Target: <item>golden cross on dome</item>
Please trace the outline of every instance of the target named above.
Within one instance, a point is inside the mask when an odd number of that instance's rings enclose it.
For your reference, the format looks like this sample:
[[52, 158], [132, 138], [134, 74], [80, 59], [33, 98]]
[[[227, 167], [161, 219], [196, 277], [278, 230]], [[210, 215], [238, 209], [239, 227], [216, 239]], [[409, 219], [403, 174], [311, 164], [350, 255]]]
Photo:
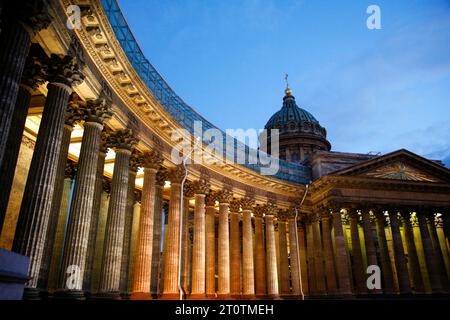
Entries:
[[286, 88], [289, 88], [288, 77], [289, 75], [287, 73], [285, 74]]

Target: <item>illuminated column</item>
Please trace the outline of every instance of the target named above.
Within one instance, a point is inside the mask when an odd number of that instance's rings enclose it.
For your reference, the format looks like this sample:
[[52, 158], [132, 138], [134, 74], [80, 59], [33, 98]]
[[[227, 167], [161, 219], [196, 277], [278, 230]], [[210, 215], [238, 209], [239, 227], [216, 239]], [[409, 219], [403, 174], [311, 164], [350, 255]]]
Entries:
[[58, 220], [60, 212], [64, 186], [65, 174], [72, 131], [75, 124], [81, 120], [79, 105], [78, 106], [79, 100], [74, 98], [74, 96], [79, 97], [73, 93], [68, 104], [65, 115], [65, 122], [61, 144], [61, 149], [56, 170], [55, 184], [50, 213], [45, 244], [39, 275], [38, 288], [43, 291], [48, 290], [48, 282], [50, 263], [51, 263]]
[[308, 281], [308, 273], [306, 251], [305, 225], [304, 221], [304, 217], [300, 215], [298, 218], [297, 225], [298, 238], [299, 252], [300, 265], [301, 273], [300, 272], [301, 278], [300, 283], [302, 284], [303, 294], [309, 294]]
[[310, 216], [305, 219], [306, 225], [306, 230], [307, 260], [308, 280], [308, 284], [309, 290], [312, 295], [316, 294], [317, 289], [316, 286], [316, 275], [314, 263], [314, 248], [312, 220]]
[[230, 289], [230, 293], [235, 296], [241, 294], [241, 255], [240, 234], [239, 225], [240, 215], [239, 217], [240, 202], [234, 199], [230, 203]]
[[[31, 42], [31, 40], [38, 31], [47, 28], [51, 21], [46, 2], [37, 0], [29, 1], [12, 1], [4, 2], [2, 10], [2, 29], [0, 35], [0, 140], [0, 168], [2, 168], [5, 154], [11, 150], [7, 150], [7, 142], [11, 125], [18, 125], [13, 123], [13, 115], [19, 90], [20, 84]], [[3, 224], [4, 212], [0, 212], [0, 230]], [[38, 269], [33, 274], [36, 278], [30, 282], [37, 282], [37, 277]], [[19, 145], [21, 140], [16, 140]], [[36, 283], [31, 286], [35, 287]]]
[[111, 188], [111, 194], [108, 209], [103, 256], [98, 294], [100, 296], [119, 298], [119, 292], [121, 264], [125, 218], [129, 172], [129, 164], [131, 153], [131, 149], [136, 142], [131, 130], [125, 129], [111, 132], [110, 136], [111, 146], [115, 148], [115, 155], [113, 176]]
[[[41, 56], [40, 52], [36, 52], [40, 45], [34, 45], [27, 58], [18, 90], [18, 93], [12, 116], [12, 125], [9, 130], [6, 143], [5, 150], [7, 150], [1, 163], [0, 172], [0, 186], [2, 186], [2, 192], [0, 192], [0, 230], [2, 230], [3, 220], [7, 207], [13, 181], [23, 134], [24, 130], [29, 106], [32, 94], [40, 85], [44, 83], [45, 74], [47, 66], [44, 64], [45, 58]], [[38, 288], [43, 288], [41, 282]], [[66, 156], [64, 160], [67, 160], [67, 153]], [[43, 284], [45, 289], [46, 283]]]
[[264, 208], [258, 205], [254, 207], [255, 229], [255, 253], [254, 251], [255, 258], [254, 262], [255, 274], [255, 289], [256, 295], [260, 296], [264, 296], [267, 294], [266, 277], [265, 245], [263, 229], [263, 218]]
[[398, 211], [394, 209], [395, 210], [389, 210], [389, 216], [393, 242], [394, 247], [395, 261], [399, 286], [400, 294], [407, 294], [411, 293], [411, 290], [408, 271], [406, 263], [406, 258], [404, 253], [403, 244], [400, 232], [399, 226], [398, 215]]
[[353, 262], [353, 268], [355, 283], [356, 290], [358, 294], [362, 294], [367, 293], [366, 277], [364, 270], [360, 239], [359, 237], [358, 226], [359, 214], [355, 208], [349, 208], [348, 213], [350, 220], [350, 227], [352, 248]]
[[287, 222], [287, 214], [284, 212], [279, 212], [278, 217], [279, 250], [280, 264], [280, 268], [279, 272], [280, 276], [280, 282], [279, 286], [280, 294], [286, 295], [290, 293], [290, 279], [289, 266], [287, 244], [286, 226]]
[[382, 286], [384, 294], [392, 294], [394, 290], [393, 287], [393, 273], [387, 245], [386, 235], [385, 233], [386, 219], [383, 209], [377, 208], [375, 212], [377, 230], [377, 234], [379, 246], [380, 254], [380, 261], [381, 265], [383, 286]]
[[255, 292], [255, 288], [254, 281], [255, 277], [254, 270], [253, 243], [252, 218], [252, 207], [254, 204], [254, 199], [250, 197], [246, 197], [241, 200], [243, 226], [242, 227], [242, 234], [243, 254], [242, 259], [243, 281], [243, 288], [242, 292], [244, 297], [249, 297], [254, 296]]
[[220, 192], [218, 199], [219, 201], [219, 219], [218, 242], [218, 294], [225, 296], [230, 294], [230, 272], [229, 229], [229, 204], [232, 197], [231, 190], [225, 189]]
[[205, 293], [206, 286], [205, 282], [206, 272], [206, 245], [205, 222], [205, 196], [208, 192], [210, 187], [209, 183], [205, 179], [201, 179], [193, 184], [194, 196], [195, 200], [193, 246], [192, 269], [192, 295], [198, 295], [204, 298], [206, 291]]
[[107, 141], [109, 134], [109, 130], [105, 126], [101, 134], [101, 139], [96, 170], [95, 185], [94, 189], [92, 211], [90, 227], [88, 239], [88, 244], [85, 271], [83, 279], [83, 290], [88, 294], [91, 292], [95, 251], [95, 247], [97, 239], [97, 230], [101, 205], [101, 198], [103, 189], [103, 185], [105, 160], [108, 147], [108, 143]]
[[437, 262], [438, 272], [440, 276], [442, 285], [444, 292], [449, 292], [450, 289], [448, 276], [446, 270], [445, 264], [437, 233], [436, 226], [436, 216], [431, 210], [428, 215], [429, 227], [430, 235], [432, 242], [433, 250], [435, 254], [436, 260]]
[[[300, 285], [299, 262], [297, 254], [297, 241], [295, 232], [297, 227], [295, 220], [295, 214], [291, 214], [288, 219], [289, 229], [289, 236], [290, 258], [291, 275], [292, 287], [292, 295], [301, 295]], [[298, 234], [299, 239], [301, 234]], [[307, 280], [307, 276], [305, 279]]]
[[[371, 265], [378, 266], [375, 244], [373, 236], [372, 226], [371, 219], [370, 211], [367, 207], [366, 209], [362, 210], [362, 220], [364, 236], [367, 261], [367, 265], [369, 266]], [[369, 291], [369, 293], [378, 294], [382, 293], [381, 289], [374, 289]]]
[[163, 160], [159, 152], [155, 150], [151, 150], [143, 155], [144, 176], [144, 180], [142, 192], [139, 227], [136, 252], [133, 285], [133, 292], [132, 297], [149, 298], [148, 294], [150, 291], [152, 259], [154, 221], [155, 209], [155, 193], [157, 172], [161, 165]]
[[194, 198], [194, 193], [193, 186], [192, 182], [187, 180], [184, 186], [184, 195], [183, 199], [184, 203], [183, 210], [182, 238], [181, 245], [181, 255], [180, 259], [181, 263], [181, 282], [185, 293], [188, 294], [190, 293], [189, 282], [190, 264], [190, 260], [191, 242], [190, 230], [192, 223], [190, 220], [190, 200]]
[[164, 167], [160, 167], [156, 175], [155, 194], [155, 198], [153, 230], [153, 243], [151, 263], [151, 278], [150, 291], [153, 296], [157, 296], [160, 292], [160, 288], [159, 283], [160, 283], [161, 263], [161, 255], [162, 233], [162, 226], [163, 204], [163, 190], [165, 182], [167, 179], [167, 171]]
[[13, 251], [21, 254], [30, 257], [29, 272], [30, 279], [26, 285], [26, 295], [34, 295], [36, 290], [50, 214], [59, 156], [61, 152], [61, 143], [64, 130], [64, 116], [70, 94], [72, 90], [71, 86], [81, 83], [82, 76], [78, 71], [78, 67], [75, 61], [69, 56], [62, 57], [53, 54], [50, 63], [53, 67], [48, 70], [46, 78], [49, 82], [47, 86], [48, 91], [41, 122], [27, 179], [16, 229], [13, 247]]
[[[59, 287], [59, 293], [75, 297], [83, 297], [82, 287], [86, 261], [88, 244], [87, 241], [89, 234], [95, 187], [98, 157], [101, 140], [101, 134], [104, 122], [109, 119], [112, 115], [110, 108], [102, 98], [95, 100], [90, 100], [85, 104], [80, 104], [80, 108], [84, 122], [83, 136], [78, 164], [77, 178], [75, 184], [70, 210], [64, 249]], [[67, 286], [68, 278], [73, 276], [67, 272], [72, 266], [76, 266], [80, 271], [81, 279], [70, 287]]]
[[316, 271], [316, 294], [321, 295], [326, 294], [325, 279], [323, 258], [322, 247], [321, 235], [320, 226], [320, 214], [312, 214], [312, 226], [314, 246], [314, 267]]
[[215, 213], [216, 215], [215, 202], [217, 197], [217, 193], [210, 192], [206, 197], [205, 201], [206, 205], [206, 243], [205, 247], [206, 255], [206, 293], [208, 296], [212, 296], [216, 293], [215, 282], [215, 223]]
[[425, 290], [420, 268], [418, 257], [414, 240], [414, 236], [411, 224], [411, 218], [409, 210], [402, 209], [400, 212], [402, 219], [404, 229], [405, 239], [408, 255], [408, 262], [413, 279], [413, 287], [415, 292], [424, 292]]
[[334, 255], [331, 236], [330, 221], [331, 216], [329, 210], [322, 208], [321, 210], [322, 228], [322, 232], [324, 255], [326, 275], [327, 289], [328, 294], [337, 294], [337, 282], [335, 270], [335, 266]]
[[171, 184], [169, 210], [167, 233], [167, 242], [164, 251], [164, 283], [163, 294], [169, 298], [179, 296], [178, 282], [180, 261], [179, 249], [180, 233], [181, 206], [181, 183], [185, 173], [185, 170], [180, 166], [178, 166], [171, 170], [169, 174]]
[[276, 297], [279, 295], [278, 282], [278, 276], [276, 250], [275, 236], [274, 225], [274, 218], [276, 214], [276, 206], [272, 204], [265, 205], [265, 215], [266, 237], [266, 251], [267, 257], [266, 261], [267, 279], [267, 293], [269, 297]]

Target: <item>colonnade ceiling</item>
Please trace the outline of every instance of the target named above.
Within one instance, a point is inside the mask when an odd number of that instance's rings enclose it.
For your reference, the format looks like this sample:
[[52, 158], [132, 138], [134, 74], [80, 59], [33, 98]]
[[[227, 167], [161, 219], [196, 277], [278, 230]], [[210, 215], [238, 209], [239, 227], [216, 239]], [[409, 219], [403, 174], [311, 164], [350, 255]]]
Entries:
[[[137, 148], [143, 151], [154, 148], [161, 150], [164, 158], [164, 167], [174, 167], [170, 157], [172, 148], [178, 143], [171, 138], [172, 131], [181, 127], [156, 100], [136, 72], [119, 44], [104, 12], [100, 1], [73, 1], [61, 0], [57, 6], [51, 6], [51, 14], [55, 17], [50, 27], [40, 32], [33, 41], [39, 43], [49, 56], [51, 53], [64, 54], [70, 50], [76, 54], [87, 79], [73, 90], [84, 100], [97, 98], [103, 91], [107, 93], [112, 100], [114, 117], [107, 123], [110, 128], [115, 129], [130, 127], [138, 134], [139, 142]], [[264, 176], [242, 165], [227, 163], [214, 165], [191, 165], [189, 179], [196, 179], [205, 174], [209, 177], [213, 190], [222, 188], [227, 177], [232, 177], [231, 182], [234, 193], [238, 196], [244, 196], [250, 191], [254, 193], [257, 201], [265, 201], [269, 198], [275, 198], [280, 206], [289, 206], [291, 199], [301, 197], [304, 191], [304, 186], [293, 184], [268, 176]], [[33, 95], [24, 133], [31, 139], [36, 139], [46, 94], [46, 84], [42, 84]], [[67, 14], [64, 9], [73, 4], [79, 5], [82, 10], [82, 28], [71, 30], [66, 28]], [[83, 129], [81, 125], [76, 125], [72, 133], [69, 151], [69, 158], [77, 160], [80, 152]], [[111, 177], [113, 172], [115, 155], [114, 150], [109, 150], [105, 161], [105, 175]], [[137, 173], [136, 188], [143, 188], [143, 172], [141, 168]], [[203, 152], [210, 159], [219, 159], [220, 157], [202, 146]], [[190, 135], [184, 138], [191, 139]]]

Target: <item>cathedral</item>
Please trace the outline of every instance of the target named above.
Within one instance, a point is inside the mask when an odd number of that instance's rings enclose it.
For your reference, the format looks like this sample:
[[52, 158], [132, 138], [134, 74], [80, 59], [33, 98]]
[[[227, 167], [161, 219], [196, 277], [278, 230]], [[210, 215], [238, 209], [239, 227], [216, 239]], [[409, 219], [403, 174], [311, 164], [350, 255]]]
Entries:
[[[449, 227], [450, 201], [450, 170], [438, 159], [427, 159], [402, 148], [386, 154], [362, 154], [334, 151], [326, 130], [310, 112], [298, 106], [293, 90], [287, 87], [277, 112], [265, 124], [267, 132], [278, 132], [277, 173], [263, 174], [264, 165], [258, 162], [210, 161], [189, 164], [175, 162], [171, 154], [179, 141], [173, 137], [175, 131], [184, 133], [180, 139], [195, 141], [194, 123], [200, 121], [203, 129], [218, 129], [188, 105], [176, 94], [144, 55], [129, 28], [116, 0], [24, 0], [0, 2], [0, 231], [0, 299], [316, 299], [356, 299], [418, 297], [448, 297], [450, 290]], [[210, 159], [222, 160], [228, 154], [212, 152], [202, 139], [195, 144]], [[267, 154], [273, 158], [272, 135], [260, 136], [260, 145], [267, 144]], [[243, 146], [247, 156], [253, 150]]]

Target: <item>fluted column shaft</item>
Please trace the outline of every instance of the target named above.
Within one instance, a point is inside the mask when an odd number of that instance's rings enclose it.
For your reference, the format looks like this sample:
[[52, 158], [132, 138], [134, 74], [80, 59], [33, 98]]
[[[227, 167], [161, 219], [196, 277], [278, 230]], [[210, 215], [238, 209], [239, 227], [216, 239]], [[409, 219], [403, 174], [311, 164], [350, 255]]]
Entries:
[[299, 262], [297, 252], [299, 253], [297, 246], [296, 231], [297, 227], [295, 219], [288, 219], [289, 227], [289, 234], [290, 260], [291, 270], [292, 292], [293, 295], [301, 295], [300, 285]]
[[12, 119], [13, 124], [10, 128], [6, 143], [6, 152], [0, 168], [1, 175], [0, 176], [0, 184], [3, 190], [0, 194], [0, 232], [2, 229], [3, 223], [6, 212], [16, 167], [23, 133], [25, 126], [26, 119], [28, 108], [30, 102], [32, 89], [24, 85], [20, 85], [17, 98], [14, 109]]
[[124, 227], [129, 173], [129, 165], [131, 150], [119, 148], [116, 153], [110, 199], [108, 210], [108, 214], [104, 244], [104, 251], [100, 278], [99, 295], [111, 295], [116, 297], [119, 293], [121, 261], [122, 255]]
[[27, 288], [36, 288], [37, 284], [49, 219], [59, 157], [60, 155], [64, 123], [64, 112], [71, 92], [71, 88], [65, 84], [57, 83], [49, 83], [47, 86], [48, 92], [40, 126], [27, 180], [17, 225], [13, 247], [13, 251], [30, 257], [29, 272], [30, 279], [26, 285]]
[[180, 261], [179, 248], [180, 227], [181, 211], [180, 205], [181, 197], [181, 183], [172, 181], [171, 186], [170, 195], [169, 212], [167, 232], [167, 241], [164, 256], [164, 285], [163, 294], [170, 295], [176, 294], [179, 292], [178, 287], [178, 278]]
[[435, 253], [433, 249], [432, 241], [430, 235], [426, 213], [418, 213], [418, 217], [419, 225], [422, 241], [426, 263], [427, 268], [431, 286], [433, 293], [441, 293], [444, 291], [443, 286], [439, 272], [438, 264]]
[[383, 292], [386, 294], [393, 294], [393, 273], [391, 264], [391, 260], [389, 256], [385, 231], [385, 219], [384, 212], [380, 211], [381, 212], [376, 212], [376, 216], [377, 234], [379, 246], [380, 254], [380, 259], [382, 272], [383, 288]]
[[280, 277], [280, 294], [290, 294], [290, 279], [289, 266], [287, 246], [286, 224], [286, 220], [279, 220], [278, 225], [279, 244], [280, 270], [279, 269]]
[[449, 292], [450, 288], [449, 285], [449, 281], [444, 260], [443, 254], [440, 246], [439, 239], [437, 233], [435, 220], [435, 216], [433, 213], [429, 213], [429, 228], [430, 236], [432, 241], [433, 251], [434, 251], [438, 269], [438, 272], [440, 276], [443, 289], [445, 292]]
[[266, 262], [267, 278], [267, 295], [274, 297], [278, 296], [279, 292], [278, 283], [278, 275], [277, 264], [275, 235], [274, 226], [274, 216], [266, 214], [265, 216], [266, 236], [266, 244], [267, 258]]
[[347, 295], [351, 294], [351, 284], [349, 270], [348, 258], [343, 231], [340, 209], [334, 209], [332, 213], [333, 217], [334, 237], [336, 249], [336, 266], [338, 279], [339, 293], [342, 295]]
[[38, 288], [44, 291], [48, 289], [48, 279], [53, 250], [58, 218], [60, 211], [64, 188], [65, 173], [69, 148], [70, 144], [71, 134], [73, 130], [73, 126], [67, 124], [65, 125], [61, 142], [61, 149], [56, 171], [55, 183], [53, 199], [52, 200], [47, 232], [39, 275], [39, 279]]
[[306, 251], [305, 228], [303, 223], [300, 223], [297, 227], [298, 236], [299, 256], [300, 272], [301, 270], [300, 275], [301, 277], [300, 282], [302, 286], [303, 293], [305, 294], [309, 294], [308, 279], [308, 273]]
[[[365, 209], [362, 213], [362, 220], [364, 236], [366, 253], [367, 261], [367, 266], [373, 265], [378, 266], [378, 262], [374, 240], [373, 235], [371, 222], [370, 217], [370, 211]], [[374, 289], [369, 291], [370, 293], [377, 294], [383, 293], [380, 289]]]
[[350, 217], [350, 227], [352, 247], [353, 261], [353, 269], [355, 281], [355, 286], [358, 293], [366, 293], [367, 291], [366, 279], [363, 265], [363, 261], [361, 247], [358, 228], [358, 213], [352, 209], [349, 215]]
[[120, 288], [121, 295], [128, 296], [129, 286], [129, 270], [130, 258], [131, 242], [131, 238], [133, 223], [134, 210], [135, 196], [134, 192], [135, 188], [136, 176], [137, 172], [132, 168], [130, 167], [128, 183], [127, 194], [127, 201], [125, 213], [124, 233], [122, 254], [121, 265]]
[[194, 234], [192, 272], [192, 294], [196, 294], [205, 295], [205, 283], [206, 269], [205, 271], [206, 264], [206, 260], [205, 223], [205, 194], [194, 194], [195, 201], [194, 220]]
[[425, 290], [421, 272], [417, 253], [414, 238], [414, 236], [411, 224], [411, 220], [409, 212], [405, 211], [401, 212], [403, 219], [403, 224], [405, 236], [405, 241], [407, 249], [408, 255], [408, 262], [413, 279], [413, 286], [415, 292], [424, 292]]
[[238, 212], [231, 212], [230, 215], [230, 271], [231, 293], [233, 295], [239, 295], [241, 292], [241, 252], [240, 243], [239, 220], [239, 216]]
[[263, 230], [263, 221], [261, 216], [255, 216], [255, 290], [257, 295], [264, 295], [267, 293], [266, 270], [266, 265], [265, 244]]
[[153, 233], [153, 243], [151, 263], [151, 277], [150, 292], [153, 294], [159, 294], [159, 287], [161, 259], [162, 228], [163, 192], [163, 186], [157, 183], [155, 187], [155, 197]]
[[215, 207], [212, 205], [208, 205], [206, 208], [206, 245], [205, 249], [206, 253], [206, 295], [214, 295], [216, 291], [215, 288], [215, 226]]
[[221, 202], [219, 205], [219, 219], [218, 242], [218, 294], [224, 295], [228, 295], [230, 292], [230, 269], [229, 226], [229, 203]]
[[106, 152], [100, 151], [98, 157], [96, 169], [95, 187], [94, 188], [92, 211], [90, 227], [89, 231], [89, 235], [88, 246], [86, 256], [86, 262], [85, 271], [83, 279], [83, 289], [88, 292], [91, 291], [92, 279], [92, 275], [94, 262], [95, 250], [95, 246], [97, 238], [97, 230], [100, 211], [101, 203], [101, 196], [103, 189], [103, 177], [106, 154]]
[[151, 273], [152, 269], [151, 267], [152, 261], [153, 240], [155, 200], [156, 177], [157, 169], [155, 168], [144, 168], [144, 183], [142, 191], [141, 209], [140, 216], [139, 229], [135, 262], [133, 292], [150, 292]]
[[314, 257], [315, 246], [314, 245], [313, 231], [313, 227], [310, 219], [308, 219], [306, 223], [307, 254], [308, 284], [309, 289], [311, 294], [315, 294], [317, 290], [316, 281], [316, 274], [314, 262], [315, 258]]
[[403, 244], [401, 236], [399, 227], [399, 223], [397, 215], [397, 211], [389, 211], [389, 215], [393, 242], [395, 258], [395, 265], [396, 267], [400, 293], [405, 294], [411, 293], [411, 289], [409, 280], [409, 276], [406, 262], [406, 258], [404, 253]]
[[252, 214], [251, 210], [244, 209], [242, 212], [243, 226], [243, 255], [242, 260], [243, 266], [243, 295], [250, 296], [255, 294], [255, 288], [254, 281], [255, 277], [254, 270], [253, 244], [253, 237], [251, 215]]
[[330, 223], [330, 216], [328, 212], [327, 212], [322, 215], [322, 233], [324, 253], [325, 264], [326, 272], [326, 276], [327, 290], [329, 294], [335, 294], [337, 291], [337, 281], [336, 277], [334, 256], [331, 236]]
[[321, 294], [326, 294], [325, 280], [322, 245], [321, 236], [320, 225], [320, 221], [319, 217], [315, 217], [312, 223], [313, 232], [314, 250], [314, 265], [316, 272], [316, 294], [322, 295]]

